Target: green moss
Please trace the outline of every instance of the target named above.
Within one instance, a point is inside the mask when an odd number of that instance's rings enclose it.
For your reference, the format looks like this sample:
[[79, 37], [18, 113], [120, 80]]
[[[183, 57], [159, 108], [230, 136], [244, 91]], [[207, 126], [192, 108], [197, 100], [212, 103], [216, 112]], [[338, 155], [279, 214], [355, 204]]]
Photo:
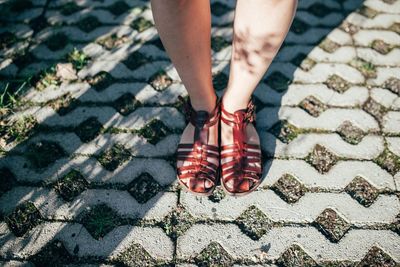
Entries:
[[77, 24], [78, 28], [87, 33], [91, 32], [92, 31], [98, 27], [102, 25], [101, 24], [97, 18], [97, 17], [90, 15], [80, 20]]
[[273, 225], [273, 221], [254, 205], [252, 205], [244, 211], [235, 221], [238, 225], [241, 230], [248, 236], [254, 240], [258, 240], [271, 229]]
[[96, 117], [90, 117], [78, 125], [74, 131], [78, 136], [81, 140], [83, 142], [88, 142], [94, 139], [95, 138], [102, 132], [103, 128], [102, 124], [98, 121]]
[[126, 221], [121, 218], [118, 213], [108, 206], [103, 203], [95, 206], [88, 210], [86, 210], [79, 215], [79, 219], [84, 226], [91, 235], [94, 238], [98, 240], [102, 238], [113, 229], [118, 226], [126, 223]]
[[43, 219], [38, 210], [32, 202], [27, 201], [17, 206], [15, 210], [9, 215], [5, 217], [5, 221], [11, 230], [17, 237], [21, 237], [27, 232], [35, 227], [41, 223]]
[[56, 51], [61, 49], [65, 47], [68, 43], [68, 38], [63, 32], [59, 32], [52, 35], [45, 41], [46, 46], [52, 51]]
[[154, 145], [157, 143], [172, 132], [163, 122], [157, 119], [153, 119], [137, 132], [139, 133], [138, 134], [143, 137], [147, 139], [148, 142]]
[[83, 192], [87, 188], [89, 184], [84, 178], [80, 172], [74, 169], [73, 169], [55, 183], [54, 188], [60, 195], [64, 200], [69, 201], [73, 200], [74, 198]]
[[67, 154], [56, 142], [44, 140], [40, 140], [36, 142], [29, 144], [25, 153], [25, 156], [30, 160], [34, 167], [39, 168], [43, 168], [48, 166], [53, 163], [57, 160], [63, 157], [67, 156]]
[[234, 262], [234, 260], [230, 254], [218, 243], [214, 241], [213, 241], [197, 255], [195, 259], [195, 263], [199, 266], [208, 266], [213, 267], [222, 266], [232, 266]]
[[133, 180], [127, 187], [128, 192], [136, 199], [138, 203], [143, 204], [150, 200], [152, 198], [158, 193], [163, 190], [160, 184], [156, 181], [154, 179], [149, 173], [145, 172], [146, 173], [143, 173], [138, 177]]
[[91, 58], [78, 49], [74, 48], [67, 56], [66, 58], [68, 62], [72, 63], [75, 69], [79, 71], [80, 70], [87, 65], [89, 61]]
[[103, 166], [106, 170], [113, 171], [119, 166], [121, 165], [131, 157], [131, 153], [124, 146], [120, 144], [116, 144], [111, 147], [111, 148], [104, 151], [97, 156], [97, 159]]
[[100, 72], [95, 75], [95, 76], [88, 78], [87, 82], [97, 91], [102, 91], [110, 86], [114, 81], [114, 79], [112, 75], [107, 72], [103, 71]]
[[73, 14], [79, 11], [84, 8], [77, 5], [75, 1], [71, 1], [67, 3], [60, 7], [60, 11], [62, 15], [68, 16]]
[[142, 17], [139, 17], [131, 23], [131, 27], [135, 30], [139, 31], [137, 32], [142, 32], [149, 28], [153, 26], [153, 23], [149, 21]]
[[28, 137], [32, 136], [36, 129], [37, 129], [38, 123], [36, 119], [33, 115], [25, 115], [19, 118], [10, 125], [0, 125], [0, 137], [7, 143], [16, 142], [20, 142], [27, 139]]
[[167, 74], [164, 70], [160, 70], [154, 74], [149, 78], [148, 83], [157, 91], [162, 91], [172, 84], [173, 81], [172, 80]]
[[375, 159], [373, 161], [384, 169], [386, 170], [393, 175], [395, 175], [399, 170], [400, 172], [400, 157], [395, 154], [392, 152], [387, 148], [385, 148], [383, 152]]

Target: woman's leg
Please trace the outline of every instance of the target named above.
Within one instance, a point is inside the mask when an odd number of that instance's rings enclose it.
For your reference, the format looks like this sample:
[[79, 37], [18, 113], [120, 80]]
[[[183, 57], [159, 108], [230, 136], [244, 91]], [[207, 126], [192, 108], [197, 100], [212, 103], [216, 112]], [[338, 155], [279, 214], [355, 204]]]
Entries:
[[224, 96], [224, 104], [226, 104], [226, 109], [231, 112], [246, 107], [251, 95], [268, 68], [283, 42], [287, 34], [293, 19], [297, 5], [297, 0], [237, 0], [234, 22], [232, 50], [229, 81]]
[[211, 34], [211, 22], [210, 5], [209, 1], [199, 0], [151, 0], [152, 13], [159, 36], [170, 58], [189, 94], [193, 107], [197, 110], [205, 110], [210, 111], [214, 108], [216, 96], [212, 85], [210, 36]]
[[[201, 0], [151, 0], [151, 5], [153, 16], [158, 33], [166, 51], [170, 58], [189, 94], [192, 106], [196, 110], [205, 110], [209, 112], [214, 109], [216, 102], [216, 95], [212, 83], [211, 60], [211, 20], [210, 5], [209, 1]], [[183, 132], [181, 138], [180, 143], [193, 143], [194, 127], [189, 123]], [[218, 123], [209, 128], [209, 145], [218, 145]], [[177, 161], [177, 167], [191, 164], [188, 162]], [[218, 160], [213, 158], [208, 160], [218, 166]], [[204, 187], [208, 188], [213, 184], [206, 182]]]
[[[225, 108], [228, 112], [232, 113], [237, 110], [246, 108], [248, 102], [254, 90], [264, 75], [283, 42], [288, 32], [294, 17], [295, 11], [297, 7], [297, 0], [237, 0], [236, 5], [233, 32], [232, 52], [228, 85], [224, 93], [223, 102]], [[223, 123], [221, 125], [221, 145], [233, 144], [232, 127]], [[253, 124], [248, 124], [246, 129], [247, 143], [254, 144], [260, 144], [259, 137]], [[232, 161], [232, 157], [222, 159], [221, 163]], [[232, 187], [233, 180], [229, 180], [228, 187]]]

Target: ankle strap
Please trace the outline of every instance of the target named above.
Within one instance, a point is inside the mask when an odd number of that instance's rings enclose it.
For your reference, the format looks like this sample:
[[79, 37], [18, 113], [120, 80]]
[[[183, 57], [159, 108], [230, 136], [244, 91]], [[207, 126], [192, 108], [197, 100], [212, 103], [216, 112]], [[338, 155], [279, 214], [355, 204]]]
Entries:
[[186, 121], [190, 121], [194, 126], [200, 128], [204, 127], [208, 128], [216, 124], [218, 121], [220, 113], [219, 112], [220, 98], [216, 97], [216, 103], [214, 108], [210, 113], [204, 110], [202, 110], [196, 111], [191, 104], [190, 97], [186, 100], [181, 96], [179, 94], [178, 99], [182, 101], [184, 105], [184, 108]]
[[252, 98], [251, 98], [248, 103], [246, 108], [238, 110], [233, 113], [228, 112], [224, 107], [222, 100], [222, 98], [220, 102], [221, 114], [221, 120], [222, 120], [227, 124], [231, 125], [240, 123], [243, 121], [247, 123], [250, 122], [254, 122], [256, 118], [255, 107]]

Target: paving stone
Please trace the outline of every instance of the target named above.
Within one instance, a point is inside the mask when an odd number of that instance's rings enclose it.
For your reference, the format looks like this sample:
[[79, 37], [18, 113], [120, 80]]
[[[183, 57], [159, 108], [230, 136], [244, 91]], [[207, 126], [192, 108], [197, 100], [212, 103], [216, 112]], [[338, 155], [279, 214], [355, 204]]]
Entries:
[[[152, 227], [144, 227], [125, 225], [116, 228], [102, 239], [101, 243], [109, 244], [108, 246], [100, 245], [100, 242], [92, 238], [88, 232], [79, 224], [71, 224], [59, 222], [47, 222], [30, 231], [30, 235], [22, 239], [13, 239], [11, 233], [4, 233], [8, 238], [2, 244], [2, 248], [0, 252], [2, 256], [12, 251], [13, 255], [22, 255], [33, 254], [38, 251], [53, 239], [57, 238], [62, 242], [69, 253], [81, 257], [95, 256], [100, 257], [111, 258], [115, 257], [133, 243], [139, 244], [155, 258], [161, 260], [171, 260], [173, 253], [173, 245], [169, 238], [164, 234], [160, 228]], [[73, 250], [76, 246], [80, 247], [76, 254]], [[32, 239], [36, 240], [36, 242], [28, 242]]]
[[[346, 121], [350, 121], [350, 122], [364, 131], [375, 131], [379, 130], [379, 125], [371, 115], [362, 110], [350, 109], [339, 109], [331, 108], [326, 110], [317, 117], [312, 117], [305, 111], [299, 108], [285, 107], [275, 108], [266, 107], [257, 112], [257, 127], [265, 127], [268, 129], [280, 120], [285, 120], [296, 127], [304, 129], [316, 129], [334, 131]], [[276, 114], [275, 116], [271, 116], [271, 114]]]
[[[392, 222], [397, 215], [400, 204], [398, 199], [394, 196], [380, 195], [371, 206], [367, 207], [361, 205], [345, 192], [341, 193], [316, 193], [306, 192], [300, 199], [294, 203], [289, 203], [276, 194], [274, 190], [269, 190], [263, 191], [259, 190], [254, 192], [252, 196], [244, 197], [235, 197], [225, 198], [216, 203], [208, 198], [199, 199], [189, 193], [181, 194], [181, 202], [185, 209], [196, 218], [201, 219], [207, 218], [228, 221], [236, 220], [246, 209], [253, 205], [263, 212], [268, 218], [274, 222], [279, 222], [283, 221], [301, 223], [311, 223], [326, 209], [330, 207], [337, 209], [351, 224], [362, 225], [369, 225], [375, 222]], [[386, 207], [384, 215], [378, 210]], [[378, 214], [373, 213], [378, 211]]]
[[321, 188], [329, 190], [343, 190], [347, 185], [351, 183], [356, 176], [360, 176], [367, 180], [372, 186], [380, 190], [395, 190], [395, 185], [390, 174], [372, 161], [362, 161], [364, 162], [350, 160], [344, 161], [340, 161], [335, 165], [331, 169], [328, 173], [322, 174], [303, 160], [287, 160], [273, 159], [275, 160], [270, 160], [265, 163], [268, 168], [268, 172], [265, 174], [265, 178], [262, 183], [262, 186], [271, 186], [277, 182], [281, 177], [288, 174], [297, 177], [295, 178], [307, 188]]
[[[399, 249], [395, 247], [398, 237], [395, 233], [387, 231], [371, 231], [367, 233], [366, 230], [350, 230], [342, 240], [336, 244], [329, 242], [331, 241], [320, 239], [321, 235], [317, 229], [309, 227], [286, 227], [274, 228], [267, 234], [257, 241], [252, 240], [240, 232], [240, 229], [233, 225], [220, 224], [208, 225], [198, 224], [188, 230], [185, 236], [177, 239], [177, 255], [179, 259], [185, 259], [194, 254], [198, 253], [211, 242], [218, 242], [232, 257], [237, 258], [242, 257], [257, 260], [261, 257], [264, 259], [276, 259], [281, 255], [295, 242], [301, 246], [308, 253], [311, 258], [316, 258], [320, 254], [319, 260], [340, 260], [344, 258], [354, 261], [359, 261], [374, 243], [379, 240], [379, 244], [394, 258]], [[260, 250], [263, 244], [269, 244], [270, 243], [271, 247], [266, 258]]]
[[368, 135], [364, 137], [362, 141], [356, 145], [352, 145], [343, 140], [338, 134], [316, 134], [312, 133], [306, 134], [300, 134], [292, 141], [288, 144], [283, 144], [272, 135], [264, 131], [260, 131], [261, 133], [260, 137], [263, 150], [272, 155], [279, 157], [285, 157], [289, 156], [294, 157], [305, 158], [315, 145], [319, 143], [340, 157], [345, 157], [359, 159], [372, 159], [379, 155], [382, 150], [383, 152], [383, 139], [379, 136]]
[[[7, 214], [12, 214], [16, 205], [23, 202], [31, 203], [28, 210], [30, 213], [21, 218], [18, 227], [23, 230], [31, 224], [37, 223], [29, 220], [42, 218], [48, 220], [75, 220], [80, 219], [81, 214], [92, 207], [102, 203], [115, 211], [120, 217], [133, 219], [142, 218], [150, 220], [159, 220], [165, 217], [176, 205], [177, 197], [175, 193], [165, 192], [159, 192], [145, 203], [140, 203], [125, 190], [103, 189], [88, 189], [84, 191], [71, 200], [67, 201], [60, 197], [58, 191], [51, 189], [19, 186], [13, 188], [12, 191], [7, 192], [2, 198], [7, 201], [1, 205], [1, 211]], [[33, 205], [39, 207], [33, 209]]]

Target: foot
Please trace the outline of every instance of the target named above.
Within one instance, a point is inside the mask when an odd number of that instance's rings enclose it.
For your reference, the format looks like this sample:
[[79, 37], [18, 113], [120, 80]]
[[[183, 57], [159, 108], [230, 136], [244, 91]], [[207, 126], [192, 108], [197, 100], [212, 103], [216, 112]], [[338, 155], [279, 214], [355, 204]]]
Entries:
[[[183, 132], [180, 139], [180, 144], [186, 143], [193, 144], [194, 142], [194, 134], [195, 128], [193, 124], [189, 122]], [[218, 147], [218, 129], [219, 121], [209, 128], [209, 142], [206, 144]], [[191, 161], [177, 160], [177, 167], [186, 166], [193, 164]], [[213, 158], [208, 156], [205, 160], [218, 166], [219, 166], [219, 162], [218, 158]], [[209, 189], [215, 185], [212, 182], [206, 179], [202, 179], [204, 182], [204, 188]], [[182, 182], [186, 183], [186, 187], [190, 187], [188, 183], [193, 182], [199, 183], [194, 179], [183, 179]], [[203, 109], [210, 113], [215, 106], [215, 105], [208, 109], [205, 108]], [[198, 110], [195, 108], [196, 112]], [[188, 151], [190, 150], [192, 149], [188, 149]], [[201, 185], [198, 186], [201, 187]]]
[[[233, 144], [234, 143], [233, 134], [233, 127], [227, 124], [221, 120], [221, 146]], [[245, 142], [248, 144], [255, 144], [260, 145], [260, 141], [259, 136], [255, 127], [250, 121], [246, 126], [245, 130], [246, 132], [246, 137]], [[243, 107], [239, 105], [235, 105], [232, 101], [232, 106], [229, 99], [224, 97], [222, 100], [225, 108], [229, 113], [234, 113], [237, 109], [238, 106], [244, 109], [247, 107], [245, 106]], [[233, 184], [235, 180], [231, 179], [225, 183], [225, 187], [226, 187], [231, 191], [236, 190], [233, 188], [234, 184]], [[226, 162], [232, 161], [233, 157], [227, 157], [225, 158], [221, 158], [221, 164], [224, 164]], [[261, 163], [249, 163], [249, 166], [254, 167], [261, 167]], [[253, 180], [249, 180], [249, 188], [252, 188], [253, 184]], [[249, 149], [249, 151], [260, 152], [256, 150]]]

